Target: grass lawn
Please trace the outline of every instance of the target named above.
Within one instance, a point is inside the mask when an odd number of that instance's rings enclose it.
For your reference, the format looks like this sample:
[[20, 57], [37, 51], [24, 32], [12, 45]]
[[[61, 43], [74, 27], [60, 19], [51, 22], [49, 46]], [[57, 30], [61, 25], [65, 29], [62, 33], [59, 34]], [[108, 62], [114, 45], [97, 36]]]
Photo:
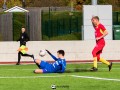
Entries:
[[93, 64], [87, 64], [83, 63], [85, 64], [68, 64], [67, 67], [66, 72], [62, 74], [55, 73], [53, 74], [34, 74], [32, 71], [38, 67], [34, 65], [22, 65], [18, 66], [14, 65], [1, 65], [0, 68], [0, 90], [52, 90], [51, 85], [56, 85], [56, 90], [119, 90], [120, 86], [120, 64], [113, 64], [113, 68], [111, 72], [108, 71], [108, 67], [107, 66], [103, 64], [98, 64], [99, 68], [98, 72], [90, 72], [89, 69], [92, 65]]

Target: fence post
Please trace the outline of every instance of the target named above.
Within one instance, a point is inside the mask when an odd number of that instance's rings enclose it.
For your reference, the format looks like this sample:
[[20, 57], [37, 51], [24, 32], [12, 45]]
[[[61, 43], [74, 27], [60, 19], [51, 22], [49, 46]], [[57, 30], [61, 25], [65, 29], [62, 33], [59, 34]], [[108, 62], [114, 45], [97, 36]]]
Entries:
[[30, 38], [30, 31], [29, 18], [29, 13], [27, 11], [25, 14], [25, 23], [27, 31], [27, 32]]
[[35, 39], [35, 41], [39, 41], [42, 40], [42, 36], [41, 27], [41, 9], [40, 8], [37, 8], [29, 10], [30, 12], [29, 13], [29, 17], [31, 18], [29, 18], [30, 32], [30, 39], [34, 41]]

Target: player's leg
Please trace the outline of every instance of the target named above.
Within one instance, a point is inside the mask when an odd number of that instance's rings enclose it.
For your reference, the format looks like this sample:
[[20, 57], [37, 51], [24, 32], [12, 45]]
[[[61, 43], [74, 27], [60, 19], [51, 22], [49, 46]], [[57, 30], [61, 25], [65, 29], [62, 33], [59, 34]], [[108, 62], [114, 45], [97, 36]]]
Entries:
[[102, 49], [103, 49], [104, 45], [101, 45], [97, 44], [94, 48], [92, 52], [93, 58], [94, 61], [92, 62], [94, 62], [93, 66], [94, 67], [90, 70], [97, 71], [97, 62], [100, 58], [100, 54]]
[[34, 59], [34, 55], [27, 54], [23, 54], [22, 52], [19, 53], [23, 56], [30, 57]]
[[18, 62], [15, 64], [18, 65], [20, 64], [21, 54], [22, 53], [18, 52]]
[[102, 53], [102, 49], [99, 55], [99, 59], [98, 60], [103, 63], [107, 65], [108, 65], [109, 71], [112, 69], [112, 61], [111, 63], [105, 59], [100, 57], [101, 52]]
[[[103, 63], [107, 65], [110, 65], [110, 62], [109, 62], [103, 58], [100, 58], [98, 59], [98, 60]], [[102, 53], [102, 50], [101, 52], [99, 55], [99, 58], [100, 56], [101, 53]]]
[[111, 63], [106, 60], [107, 59], [101, 58], [100, 58], [99, 62], [100, 61], [105, 64], [108, 65], [109, 71], [112, 69], [112, 61]]
[[94, 62], [93, 60], [93, 68], [91, 68], [91, 71], [97, 71], [98, 70], [97, 67], [97, 62], [100, 58], [100, 54], [102, 49], [103, 49], [104, 45], [102, 46], [98, 44], [99, 45], [96, 45], [92, 52]]
[[108, 65], [109, 69], [109, 71], [110, 71], [112, 67], [112, 63], [109, 62], [103, 58], [100, 57], [100, 55], [102, 52], [103, 48], [101, 48], [101, 50], [97, 53], [97, 57], [98, 61], [99, 61], [107, 65]]
[[103, 58], [99, 58], [101, 59], [99, 61], [107, 65], [110, 65], [110, 62], [109, 62]]
[[43, 61], [36, 59], [35, 61], [36, 65], [40, 68], [38, 69], [37, 69], [33, 72], [35, 73], [39, 73], [37, 74], [44, 73], [48, 73], [47, 66], [49, 66], [49, 63], [45, 61]]
[[37, 59], [35, 60], [34, 61], [38, 67], [39, 69], [40, 67], [40, 65], [41, 61]]
[[42, 74], [43, 72], [43, 70], [41, 69], [38, 69], [34, 70], [34, 73], [38, 74]]
[[49, 65], [49, 63], [45, 61], [37, 59], [35, 60], [34, 61], [38, 67], [38, 68], [42, 69], [46, 68], [47, 65]]
[[99, 51], [98, 47], [95, 47], [92, 52], [93, 58], [93, 68], [91, 68], [91, 71], [97, 71], [97, 52]]
[[97, 53], [97, 57], [98, 61], [99, 61], [107, 65], [110, 65], [110, 63], [106, 60], [105, 59], [100, 57], [100, 53], [101, 54], [103, 49], [102, 49]]
[[35, 61], [39, 66], [41, 62], [41, 60], [37, 59], [36, 59]]

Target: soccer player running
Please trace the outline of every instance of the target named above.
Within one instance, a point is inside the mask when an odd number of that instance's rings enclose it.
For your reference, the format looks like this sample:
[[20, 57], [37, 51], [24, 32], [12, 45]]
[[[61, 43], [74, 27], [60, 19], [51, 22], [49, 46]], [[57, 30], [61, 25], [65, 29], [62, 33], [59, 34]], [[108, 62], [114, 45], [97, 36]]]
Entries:
[[66, 68], [66, 61], [64, 57], [65, 53], [64, 50], [61, 50], [57, 51], [57, 54], [58, 58], [57, 58], [53, 55], [47, 50], [46, 50], [49, 55], [55, 60], [53, 63], [49, 63], [45, 61], [37, 59], [34, 59], [34, 61], [38, 67], [39, 69], [34, 70], [34, 73], [38, 74], [47, 73], [64, 73]]
[[103, 49], [105, 45], [105, 39], [104, 38], [107, 34], [108, 36], [108, 31], [106, 29], [99, 21], [99, 17], [97, 16], [93, 16], [95, 17], [92, 17], [91, 21], [95, 30], [96, 45], [93, 50], [92, 53], [94, 61], [94, 65], [93, 68], [89, 69], [92, 71], [97, 71], [98, 70], [97, 67], [97, 61], [99, 61], [107, 65], [108, 65], [109, 71], [111, 70], [112, 66], [112, 61], [111, 63], [107, 61], [103, 58], [100, 57], [100, 53], [101, 54]]
[[[19, 39], [16, 41], [20, 41], [20, 48], [22, 46], [26, 46], [26, 42], [29, 41], [29, 38], [26, 32], [26, 31], [25, 27], [22, 27], [21, 32], [22, 32]], [[32, 55], [26, 54], [25, 52], [25, 54], [20, 51], [18, 53], [18, 63], [17, 61], [16, 65], [20, 65], [20, 62], [21, 56], [25, 56], [33, 58], [35, 57]]]

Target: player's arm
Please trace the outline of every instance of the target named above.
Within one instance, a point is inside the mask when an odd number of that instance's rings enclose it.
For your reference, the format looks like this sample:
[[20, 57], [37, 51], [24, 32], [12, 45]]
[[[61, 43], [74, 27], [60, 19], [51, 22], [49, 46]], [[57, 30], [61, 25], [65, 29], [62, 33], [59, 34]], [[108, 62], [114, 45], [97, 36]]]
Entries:
[[106, 30], [104, 31], [102, 36], [96, 38], [96, 40], [98, 40], [105, 37], [107, 34], [108, 36], [108, 31]]
[[66, 61], [62, 62], [63, 61], [59, 62], [60, 67], [61, 65], [61, 70], [58, 71], [58, 73], [64, 73], [66, 68]]
[[25, 34], [26, 42], [29, 41], [29, 37], [27, 33]]
[[67, 68], [63, 65], [62, 66], [62, 70], [61, 68], [60, 72], [63, 73], [65, 72], [65, 68]]
[[46, 50], [49, 55], [56, 61], [59, 60], [47, 50]]
[[65, 72], [66, 66], [66, 60], [63, 64], [62, 62], [62, 70], [61, 71], [62, 73]]

